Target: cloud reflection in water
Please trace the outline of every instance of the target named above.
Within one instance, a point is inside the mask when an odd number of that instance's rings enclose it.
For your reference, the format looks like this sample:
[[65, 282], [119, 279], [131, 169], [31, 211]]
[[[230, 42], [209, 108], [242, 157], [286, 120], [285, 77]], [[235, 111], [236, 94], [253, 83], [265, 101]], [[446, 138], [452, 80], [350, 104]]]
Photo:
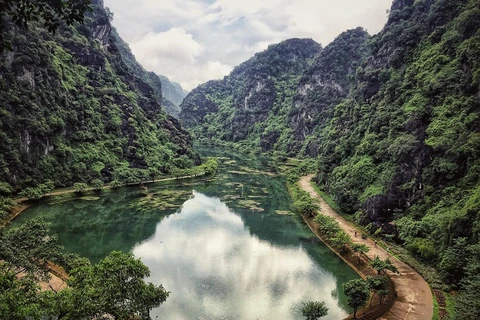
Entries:
[[328, 319], [341, 319], [348, 313], [340, 307], [336, 296], [337, 280], [333, 275], [314, 262], [300, 245], [284, 247], [260, 240], [249, 232], [242, 220], [217, 198], [211, 198], [194, 191], [194, 197], [185, 202], [180, 212], [163, 219], [157, 226], [154, 236], [135, 247], [132, 251], [152, 270], [149, 281], [162, 284], [172, 293], [165, 303], [152, 311], [152, 318], [179, 320], [186, 319], [301, 319], [298, 309], [302, 301], [314, 300], [325, 301], [329, 309]]

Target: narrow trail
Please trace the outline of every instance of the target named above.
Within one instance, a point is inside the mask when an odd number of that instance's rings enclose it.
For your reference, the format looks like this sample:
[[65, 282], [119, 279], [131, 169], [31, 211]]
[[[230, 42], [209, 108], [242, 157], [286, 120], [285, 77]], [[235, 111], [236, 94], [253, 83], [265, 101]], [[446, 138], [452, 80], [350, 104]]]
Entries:
[[[302, 189], [309, 193], [311, 197], [318, 200], [322, 214], [335, 218], [339, 223], [341, 228], [350, 235], [354, 243], [363, 243], [367, 245], [370, 250], [366, 255], [372, 259], [377, 255], [382, 259], [390, 258], [391, 262], [399, 269], [399, 275], [389, 272], [389, 276], [394, 283], [397, 296], [392, 307], [384, 316], [378, 319], [391, 320], [428, 320], [432, 319], [433, 313], [433, 300], [430, 288], [426, 281], [414, 270], [409, 266], [391, 255], [384, 249], [379, 246], [376, 246], [374, 241], [370, 238], [364, 239], [361, 238], [361, 232], [332, 209], [322, 198], [313, 187], [310, 182], [314, 175], [309, 175], [301, 178], [299, 183]], [[357, 231], [357, 236], [354, 235]]]

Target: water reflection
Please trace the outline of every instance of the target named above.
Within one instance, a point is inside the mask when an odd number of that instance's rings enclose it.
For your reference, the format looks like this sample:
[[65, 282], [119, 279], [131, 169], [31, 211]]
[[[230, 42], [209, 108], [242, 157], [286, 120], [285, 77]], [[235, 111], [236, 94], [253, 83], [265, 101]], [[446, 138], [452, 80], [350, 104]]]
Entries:
[[338, 305], [337, 288], [338, 279], [315, 262], [301, 245], [280, 246], [261, 240], [250, 232], [241, 219], [217, 198], [209, 197], [201, 193], [194, 192], [193, 198], [185, 202], [179, 212], [164, 219], [156, 226], [155, 235], [134, 247], [133, 252], [151, 269], [151, 282], [163, 284], [167, 290], [173, 291], [166, 303], [151, 312], [154, 320], [157, 315], [162, 319], [301, 319], [298, 309], [302, 301], [313, 300], [324, 300], [330, 310], [327, 319], [340, 319], [348, 314]]

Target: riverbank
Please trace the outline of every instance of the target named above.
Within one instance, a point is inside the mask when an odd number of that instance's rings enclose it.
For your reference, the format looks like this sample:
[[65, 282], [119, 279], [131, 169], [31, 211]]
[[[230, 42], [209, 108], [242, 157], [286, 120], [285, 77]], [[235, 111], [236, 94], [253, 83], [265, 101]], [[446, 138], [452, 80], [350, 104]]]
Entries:
[[301, 178], [299, 183], [302, 189], [310, 194], [311, 197], [317, 200], [320, 205], [322, 214], [335, 218], [338, 222], [341, 228], [352, 238], [354, 243], [365, 243], [371, 250], [365, 255], [372, 260], [376, 255], [383, 259], [391, 258], [392, 263], [399, 269], [399, 274], [388, 274], [394, 284], [397, 297], [389, 311], [383, 316], [378, 319], [391, 320], [397, 319], [412, 320], [425, 320], [432, 319], [433, 313], [433, 300], [430, 288], [427, 282], [414, 270], [409, 266], [391, 255], [384, 249], [379, 246], [376, 246], [374, 241], [370, 239], [361, 239], [361, 237], [355, 237], [355, 233], [361, 234], [360, 231], [353, 226], [346, 220], [332, 209], [315, 190], [310, 182], [314, 175], [309, 175]]
[[[32, 206], [34, 201], [36, 201], [50, 197], [68, 194], [79, 193], [73, 189], [65, 189], [61, 190], [52, 192], [45, 195], [39, 199], [32, 200], [27, 198], [18, 198], [13, 200], [17, 203], [12, 209], [10, 214], [4, 219], [0, 222], [0, 226], [5, 226], [18, 216], [25, 210]], [[128, 187], [141, 186], [168, 181], [183, 180], [187, 179], [198, 178], [198, 181], [209, 180], [214, 178], [218, 170], [215, 171], [212, 175], [208, 175], [204, 173], [196, 175], [183, 176], [179, 177], [172, 177], [155, 180], [151, 180], [131, 183], [128, 183], [121, 187]], [[86, 188], [82, 193], [95, 191], [99, 191], [112, 189], [116, 187], [109, 185], [105, 185], [99, 189], [97, 188]]]

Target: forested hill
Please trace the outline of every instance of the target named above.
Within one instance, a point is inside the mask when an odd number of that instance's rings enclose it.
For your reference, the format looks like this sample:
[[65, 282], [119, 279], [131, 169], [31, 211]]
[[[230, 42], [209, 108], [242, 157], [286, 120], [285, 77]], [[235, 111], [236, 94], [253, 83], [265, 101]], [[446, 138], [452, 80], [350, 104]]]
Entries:
[[[290, 39], [279, 44], [273, 45], [266, 50], [257, 54], [251, 59], [235, 68], [230, 75], [222, 80], [211, 81], [198, 87], [186, 97], [181, 106], [180, 118], [186, 126], [192, 128], [197, 136], [236, 142], [241, 141], [252, 144], [261, 145], [269, 150], [272, 139], [266, 133], [268, 127], [278, 125], [284, 126], [287, 115], [291, 108], [291, 104], [298, 81], [304, 72], [312, 62], [316, 55], [321, 52], [321, 46], [310, 39]], [[290, 135], [285, 131], [286, 135], [276, 136], [275, 140], [286, 143]]]
[[180, 111], [180, 105], [185, 97], [187, 96], [188, 92], [183, 89], [180, 84], [169, 80], [166, 76], [160, 75], [159, 76], [162, 86], [163, 101], [163, 105], [165, 109], [168, 113], [172, 115], [177, 116]]
[[175, 167], [187, 167], [198, 161], [198, 155], [194, 152], [190, 135], [181, 127], [176, 119], [166, 114], [161, 108], [162, 95], [160, 79], [155, 75], [147, 72], [136, 62], [127, 45], [120, 38], [110, 23], [111, 14], [96, 0], [93, 5], [94, 11], [88, 14], [83, 25], [68, 26], [62, 25], [54, 36], [39, 25], [30, 25], [29, 30], [8, 25], [5, 38], [12, 41], [13, 51], [3, 51], [0, 63], [0, 181], [9, 183], [14, 190], [52, 180], [58, 185], [68, 185], [74, 182], [88, 181], [98, 178], [108, 181], [120, 176], [141, 175], [148, 167], [151, 172], [168, 172]]
[[[324, 190], [331, 194], [344, 212], [356, 214], [357, 219], [371, 230], [404, 244], [414, 255], [439, 269], [442, 282], [457, 288], [464, 288], [458, 307], [465, 319], [477, 319], [480, 308], [474, 296], [480, 289], [480, 107], [480, 1], [472, 0], [394, 0], [387, 23], [381, 32], [369, 39], [365, 33], [357, 29], [343, 34], [323, 50], [310, 50], [317, 57], [311, 67], [312, 56], [294, 59], [281, 49], [285, 43], [270, 48], [239, 67], [222, 81], [212, 81], [193, 90], [182, 104], [181, 117], [197, 136], [223, 140], [257, 149], [282, 151], [286, 154], [315, 157], [319, 163], [317, 181]], [[241, 70], [261, 70], [259, 74]]]

